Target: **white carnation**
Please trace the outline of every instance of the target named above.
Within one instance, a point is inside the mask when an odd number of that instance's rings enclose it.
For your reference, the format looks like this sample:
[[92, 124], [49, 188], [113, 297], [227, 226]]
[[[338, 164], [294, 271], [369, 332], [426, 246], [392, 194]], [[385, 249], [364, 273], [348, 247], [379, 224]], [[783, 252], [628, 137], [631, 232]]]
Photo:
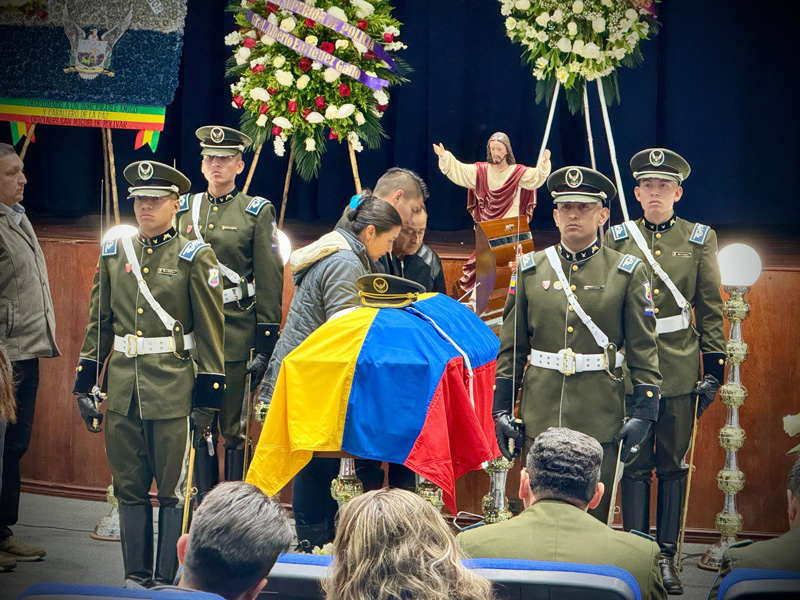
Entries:
[[285, 152], [285, 144], [283, 139], [279, 136], [274, 139], [273, 143], [274, 149], [275, 154], [280, 157], [284, 156]]
[[275, 77], [280, 85], [287, 87], [291, 86], [294, 80], [293, 75], [289, 72], [282, 70], [277, 70], [275, 73]]
[[327, 68], [324, 73], [324, 78], [326, 82], [331, 83], [337, 80], [341, 76], [340, 72], [336, 70], [331, 68]]
[[243, 46], [235, 53], [235, 58], [238, 65], [243, 65], [248, 63], [251, 53], [251, 49]]
[[364, 19], [374, 13], [374, 6], [370, 3], [365, 0], [351, 0], [351, 4], [357, 9], [356, 14], [359, 19]]
[[287, 118], [278, 116], [280, 117], [275, 117], [272, 121], [273, 124], [279, 127], [284, 130], [288, 130], [292, 128], [292, 124]]
[[317, 71], [321, 70], [324, 66], [321, 62], [313, 61], [311, 66], [312, 70]]
[[233, 46], [237, 45], [242, 42], [243, 37], [239, 31], [234, 31], [225, 36], [224, 41], [225, 45]]
[[266, 114], [261, 114], [258, 118], [256, 122], [256, 125], [260, 127], [265, 127], [268, 121], [267, 116]]
[[346, 13], [340, 8], [335, 6], [332, 6], [327, 9], [327, 11], [330, 15], [346, 23], [348, 20]]
[[296, 83], [296, 87], [300, 90], [301, 90], [305, 89], [310, 81], [310, 77], [308, 75], [304, 74], [297, 79]]
[[389, 100], [388, 95], [382, 90], [378, 90], [374, 92], [373, 96], [376, 100], [377, 104], [384, 105], [388, 104]]
[[266, 102], [270, 100], [270, 95], [266, 89], [262, 87], [256, 87], [250, 90], [249, 94], [252, 99], [262, 102]]
[[305, 140], [305, 150], [308, 152], [313, 152], [316, 148], [316, 143], [313, 137], [307, 137]]
[[339, 108], [334, 105], [329, 105], [326, 110], [325, 115], [325, 119], [330, 120], [337, 118], [338, 109]]
[[403, 43], [398, 41], [393, 41], [395, 42], [388, 43], [384, 45], [385, 50], [390, 51], [397, 51], [407, 49], [407, 45]]
[[261, 43], [267, 46], [271, 46], [276, 43], [275, 39], [267, 35], [263, 35], [261, 39]]
[[269, 23], [277, 27], [279, 24], [277, 15], [275, 13], [271, 13], [268, 17], [267, 20]]
[[273, 67], [277, 69], [281, 68], [286, 62], [286, 60], [284, 56], [278, 55], [280, 56], [275, 57], [275, 58], [272, 63]]
[[354, 40], [353, 39], [353, 44], [356, 49], [360, 54], [364, 54], [367, 50], [366, 46], [365, 46]]
[[294, 30], [296, 26], [296, 22], [292, 17], [287, 17], [281, 21], [280, 25], [280, 29], [287, 32], [290, 32]]
[[340, 39], [335, 42], [335, 47], [337, 50], [347, 48], [349, 45], [349, 40]]
[[322, 114], [316, 111], [312, 111], [304, 118], [308, 122], [314, 124], [322, 123], [325, 120]]
[[309, 44], [315, 46], [317, 45], [318, 41], [318, 40], [317, 36], [311, 35], [310, 35], [306, 37], [304, 41]]

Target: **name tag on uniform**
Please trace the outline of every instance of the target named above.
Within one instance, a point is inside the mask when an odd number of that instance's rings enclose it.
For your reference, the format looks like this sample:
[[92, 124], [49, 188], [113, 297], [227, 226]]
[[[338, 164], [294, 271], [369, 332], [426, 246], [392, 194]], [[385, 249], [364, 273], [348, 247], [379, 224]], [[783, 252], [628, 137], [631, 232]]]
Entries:
[[671, 253], [673, 257], [687, 258], [691, 258], [692, 257], [692, 253], [690, 252], [676, 251]]
[[174, 269], [169, 269], [158, 267], [157, 272], [158, 274], [162, 274], [170, 276], [178, 275], [178, 271]]
[[584, 285], [582, 289], [585, 290], [591, 290], [600, 291], [604, 290], [605, 286], [603, 285]]
[[238, 226], [232, 226], [222, 225], [221, 228], [224, 231], [236, 231], [238, 230]]

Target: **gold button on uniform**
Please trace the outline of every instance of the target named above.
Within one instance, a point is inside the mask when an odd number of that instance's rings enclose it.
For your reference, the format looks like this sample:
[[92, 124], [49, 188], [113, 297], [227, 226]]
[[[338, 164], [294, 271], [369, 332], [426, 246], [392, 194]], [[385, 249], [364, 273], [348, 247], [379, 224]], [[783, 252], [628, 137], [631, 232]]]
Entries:
[[569, 311], [573, 311], [574, 309], [572, 305], [569, 305], [568, 308]]
[[215, 382], [213, 385], [214, 390], [215, 389], [219, 389], [220, 386], [219, 383]]
[[269, 337], [271, 334], [272, 333], [268, 330], [266, 331], [265, 332], [265, 336]]
[[656, 233], [656, 238], [659, 239], [663, 236], [662, 235], [661, 233]]
[[214, 229], [215, 225], [212, 223], [208, 225], [209, 230], [210, 229]]
[[724, 359], [719, 359], [719, 363], [720, 365], [724, 365]]
[[137, 311], [139, 315], [143, 314], [143, 308], [138, 308]]
[[81, 372], [83, 367], [81, 366], [79, 366], [76, 368], [76, 372]]
[[656, 289], [653, 290], [653, 294], [656, 295], [658, 295], [660, 292], [660, 290], [656, 288]]
[[655, 253], [656, 256], [660, 256], [661, 255], [661, 251], [660, 250], [656, 250]]
[[572, 284], [570, 287], [572, 291], [576, 291], [577, 287], [575, 284]]
[[657, 306], [654, 310], [655, 313], [659, 313], [659, 309]]
[[218, 207], [217, 206], [213, 206], [212, 209], [215, 213], [216, 212], [218, 211]]
[[579, 267], [577, 266], [579, 265], [573, 265], [572, 268], [573, 271], [577, 271]]
[[149, 269], [148, 267], [144, 267], [142, 270], [142, 272], [146, 274], [149, 273]]
[[152, 254], [153, 253], [153, 249], [151, 248], [147, 248], [146, 252], [149, 254]]
[[572, 333], [574, 330], [573, 326], [568, 326], [567, 331], [570, 333]]
[[138, 336], [142, 336], [143, 334], [141, 330], [137, 330], [136, 335]]
[[652, 398], [654, 395], [652, 391], [647, 391], [646, 393], [647, 397]]

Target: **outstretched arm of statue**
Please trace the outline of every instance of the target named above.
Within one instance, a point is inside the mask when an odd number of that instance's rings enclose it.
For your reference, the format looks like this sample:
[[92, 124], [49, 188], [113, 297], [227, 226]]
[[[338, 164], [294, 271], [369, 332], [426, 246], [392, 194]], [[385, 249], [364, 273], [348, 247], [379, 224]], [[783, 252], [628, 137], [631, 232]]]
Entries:
[[520, 182], [520, 186], [525, 189], [536, 189], [543, 185], [551, 171], [550, 151], [546, 148], [536, 167], [528, 167]]
[[454, 183], [462, 187], [473, 189], [476, 187], [477, 171], [476, 165], [472, 164], [465, 164], [455, 159], [451, 152], [447, 151], [441, 143], [433, 145], [434, 151], [439, 158], [438, 164], [440, 171]]

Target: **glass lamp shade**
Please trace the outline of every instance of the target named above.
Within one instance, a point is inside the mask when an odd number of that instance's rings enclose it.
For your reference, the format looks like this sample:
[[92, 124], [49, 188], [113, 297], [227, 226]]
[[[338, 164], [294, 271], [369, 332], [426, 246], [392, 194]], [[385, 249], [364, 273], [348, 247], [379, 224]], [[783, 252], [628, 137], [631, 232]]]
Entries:
[[721, 278], [723, 286], [740, 287], [751, 287], [760, 276], [762, 267], [761, 259], [756, 251], [748, 245], [737, 243], [726, 246], [718, 253], [718, 260], [721, 272]]
[[288, 261], [292, 251], [292, 245], [290, 240], [288, 236], [282, 231], [276, 228], [275, 230], [277, 235], [278, 240], [279, 252], [282, 259], [284, 266]]
[[103, 236], [102, 242], [104, 243], [110, 240], [116, 240], [125, 237], [129, 237], [135, 235], [138, 230], [136, 227], [128, 224], [119, 224], [108, 229]]

